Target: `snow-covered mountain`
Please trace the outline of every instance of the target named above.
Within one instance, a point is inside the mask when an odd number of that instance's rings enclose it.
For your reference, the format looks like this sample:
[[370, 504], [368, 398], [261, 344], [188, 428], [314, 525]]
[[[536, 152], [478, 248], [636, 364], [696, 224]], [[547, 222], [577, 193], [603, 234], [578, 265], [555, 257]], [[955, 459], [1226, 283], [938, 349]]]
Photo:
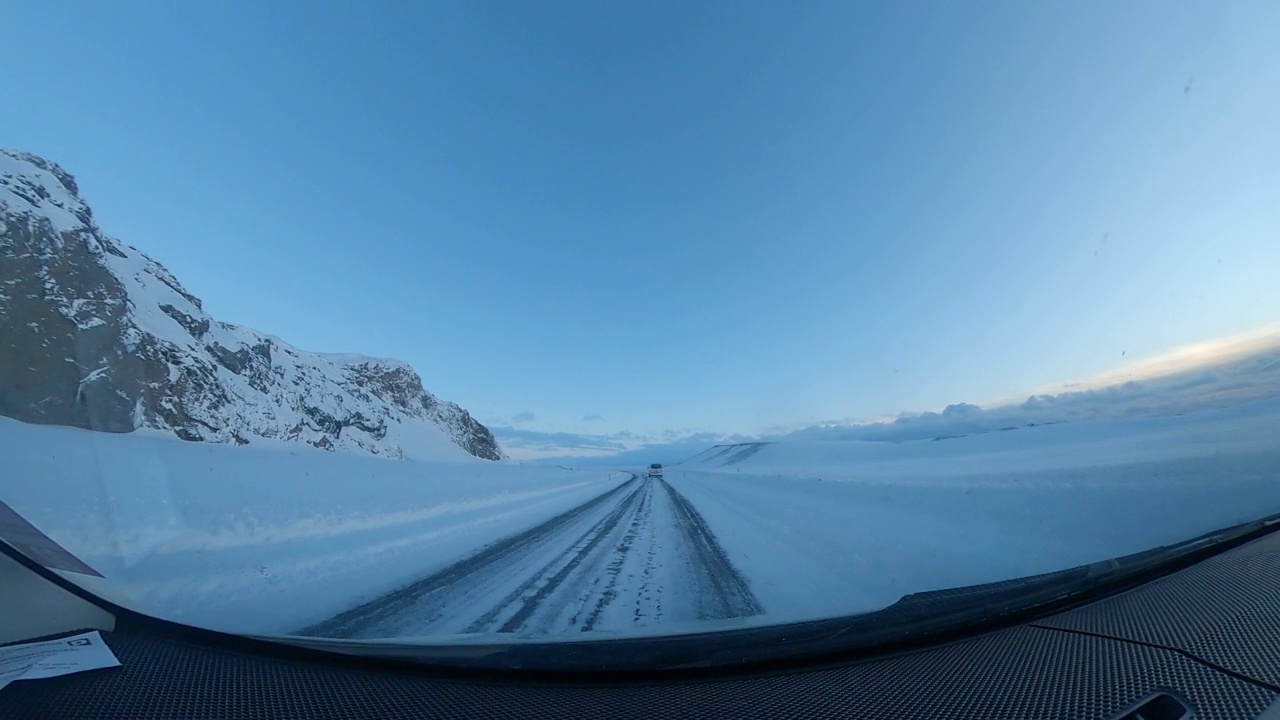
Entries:
[[440, 459], [470, 455], [495, 461], [503, 457], [491, 432], [456, 404], [442, 401], [424, 389], [418, 375], [404, 362], [353, 355], [331, 355], [302, 351], [277, 338], [211, 318], [170, 272], [141, 252], [100, 232], [72, 177], [55, 164], [30, 154], [0, 150], [0, 414], [27, 422], [66, 425], [118, 433], [147, 428], [168, 432], [186, 440], [245, 444], [264, 439], [303, 442], [322, 449], [352, 451], [395, 458]]

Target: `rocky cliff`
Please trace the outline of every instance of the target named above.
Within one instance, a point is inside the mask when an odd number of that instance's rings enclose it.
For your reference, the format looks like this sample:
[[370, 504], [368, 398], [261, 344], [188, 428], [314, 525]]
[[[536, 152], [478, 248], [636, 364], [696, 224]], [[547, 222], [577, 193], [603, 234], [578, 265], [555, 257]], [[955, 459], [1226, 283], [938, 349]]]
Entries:
[[351, 355], [328, 355], [303, 351], [269, 335], [213, 319], [171, 273], [140, 251], [101, 233], [73, 178], [55, 164], [29, 154], [0, 150], [0, 414], [31, 423], [68, 425], [108, 432], [127, 432], [148, 427], [186, 440], [241, 444], [263, 441], [299, 442], [329, 450], [352, 451], [397, 458], [446, 459], [467, 454], [492, 461], [503, 458], [490, 431], [454, 403], [442, 401], [424, 389], [420, 377], [404, 362]]

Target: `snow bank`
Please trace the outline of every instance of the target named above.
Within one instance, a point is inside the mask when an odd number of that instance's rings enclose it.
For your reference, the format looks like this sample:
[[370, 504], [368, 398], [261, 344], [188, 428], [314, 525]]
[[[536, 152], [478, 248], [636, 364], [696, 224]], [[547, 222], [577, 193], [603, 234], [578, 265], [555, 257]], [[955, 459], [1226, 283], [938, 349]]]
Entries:
[[400, 462], [279, 443], [240, 447], [178, 441], [155, 432], [108, 434], [70, 428], [28, 425], [0, 417], [0, 456], [5, 459], [0, 498], [109, 579], [109, 591], [135, 607], [167, 618], [238, 632], [277, 633], [311, 623], [391, 590], [477, 550], [489, 541], [526, 529], [617, 485], [626, 475], [552, 468], [472, 461], [455, 463]]
[[1280, 512], [1280, 402], [1272, 400], [1166, 418], [1043, 426], [938, 441], [791, 443], [715, 448], [667, 471], [670, 482], [695, 504], [766, 608], [766, 621], [815, 618], [880, 609], [911, 593], [995, 581], [1066, 568], [1180, 541], [1212, 530]]

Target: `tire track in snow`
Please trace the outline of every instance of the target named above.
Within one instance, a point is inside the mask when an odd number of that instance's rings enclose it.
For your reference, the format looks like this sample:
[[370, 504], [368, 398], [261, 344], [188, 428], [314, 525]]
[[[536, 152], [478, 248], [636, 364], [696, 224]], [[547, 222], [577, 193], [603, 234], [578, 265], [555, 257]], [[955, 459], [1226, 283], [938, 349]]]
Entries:
[[763, 608], [744, 577], [737, 571], [703, 518], [686, 498], [664, 480], [658, 480], [668, 494], [674, 507], [678, 525], [694, 555], [693, 566], [698, 574], [699, 585], [703, 590], [699, 595], [699, 619], [704, 620], [751, 616], [763, 614]]
[[[455, 602], [459, 586], [517, 566], [533, 551], [544, 546], [582, 517], [620, 497], [630, 488], [633, 493], [639, 478], [636, 474], [628, 482], [526, 531], [496, 542], [474, 555], [454, 563], [439, 571], [392, 592], [343, 612], [325, 621], [297, 630], [294, 634], [307, 636], [345, 638], [372, 637], [392, 637], [396, 635], [394, 627], [428, 626], [441, 617]], [[412, 618], [411, 622], [395, 622], [404, 615]]]
[[533, 635], [660, 626], [664, 622], [684, 622], [749, 616], [763, 613], [762, 606], [693, 505], [664, 480], [633, 477], [625, 483], [541, 525], [491, 545], [480, 552], [409, 585], [296, 633], [346, 639], [465, 633], [517, 633]]
[[626, 533], [615, 551], [611, 560], [606, 569], [608, 579], [593, 608], [581, 627], [583, 631], [589, 631], [595, 628], [604, 610], [611, 605], [618, 595], [617, 587], [623, 567], [632, 548], [643, 527], [649, 526], [651, 519], [653, 483], [646, 480], [640, 505], [634, 515]]
[[[525, 624], [542, 606], [546, 600], [562, 589], [565, 581], [582, 563], [593, 555], [597, 547], [618, 528], [623, 517], [635, 511], [639, 503], [648, 493], [648, 484], [644, 483], [635, 490], [608, 515], [579, 538], [570, 553], [553, 559], [482, 617], [464, 630], [465, 633], [475, 633], [490, 629], [495, 619], [517, 604], [516, 612], [498, 628], [498, 632], [514, 632], [538, 628], [524, 628]], [[527, 594], [534, 586], [538, 589], [531, 595]]]

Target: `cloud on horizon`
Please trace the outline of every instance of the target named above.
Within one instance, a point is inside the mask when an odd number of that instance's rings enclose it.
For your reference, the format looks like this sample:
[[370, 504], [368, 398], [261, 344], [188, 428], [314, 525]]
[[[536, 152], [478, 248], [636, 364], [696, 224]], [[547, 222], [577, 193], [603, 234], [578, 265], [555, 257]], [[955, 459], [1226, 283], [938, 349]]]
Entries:
[[563, 432], [551, 432], [518, 428], [508, 425], [491, 425], [489, 427], [505, 451], [515, 459], [533, 459], [549, 453], [559, 455], [576, 454], [570, 451], [578, 451], [581, 455], [610, 454], [628, 449], [626, 434], [594, 434]]
[[[670, 439], [657, 439], [646, 441], [631, 449], [605, 455], [585, 456], [569, 454], [544, 456], [534, 461], [543, 464], [557, 464], [581, 467], [591, 466], [625, 468], [638, 468], [653, 462], [673, 464], [683, 461], [717, 444], [731, 444], [753, 441], [753, 437], [742, 435], [724, 435], [706, 432], [697, 432]], [[661, 436], [672, 438], [669, 431]]]
[[625, 431], [602, 434], [530, 431], [502, 425], [491, 427], [505, 450], [515, 459], [564, 464], [626, 467], [654, 462], [675, 463], [717, 444], [749, 442], [756, 440], [831, 440], [904, 441], [991, 431], [1024, 425], [1166, 415], [1280, 396], [1280, 325], [1252, 333], [1192, 345], [1149, 359], [1137, 361], [1100, 375], [980, 405], [964, 402], [954, 403], [937, 412], [909, 413], [890, 419], [870, 422], [834, 421], [796, 429], [771, 428], [756, 435], [728, 435], [694, 430], [668, 430], [644, 437]]
[[1280, 328], [1268, 328], [1257, 332], [1185, 347], [1154, 358], [1139, 361], [1098, 376], [1032, 394], [1019, 401], [1000, 400], [985, 407], [963, 402], [946, 406], [942, 411], [906, 414], [886, 422], [860, 423], [835, 422], [808, 427], [773, 436], [767, 439], [901, 441], [984, 432], [1023, 425], [1172, 415], [1213, 406], [1227, 406], [1280, 395]]
[[728, 436], [721, 434], [688, 430], [666, 430], [650, 436], [637, 435], [626, 430], [599, 434], [525, 429], [503, 424], [495, 424], [489, 426], [505, 452], [514, 460], [553, 464], [598, 465], [615, 465], [636, 462], [676, 462], [696, 454], [711, 445], [723, 442], [745, 442], [753, 439], [743, 435]]

